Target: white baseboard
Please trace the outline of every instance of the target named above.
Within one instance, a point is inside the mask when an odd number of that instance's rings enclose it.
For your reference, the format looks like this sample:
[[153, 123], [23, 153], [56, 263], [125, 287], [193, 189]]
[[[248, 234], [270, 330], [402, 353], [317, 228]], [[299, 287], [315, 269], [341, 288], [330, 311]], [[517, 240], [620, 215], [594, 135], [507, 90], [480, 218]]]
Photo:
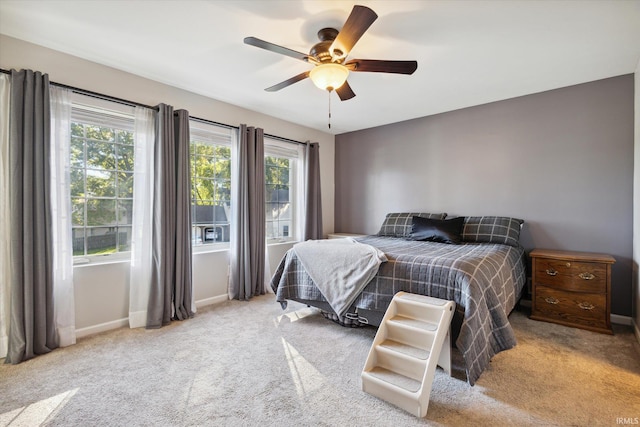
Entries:
[[[78, 329], [76, 329], [76, 338], [81, 338], [85, 337], [110, 330], [117, 329], [123, 327], [129, 327], [129, 319], [127, 318], [120, 319], [100, 324]], [[196, 308], [200, 308], [215, 304], [217, 304], [228, 300], [228, 294], [218, 296], [204, 299], [195, 302]]]
[[200, 308], [211, 305], [216, 304], [227, 301], [229, 298], [227, 294], [223, 295], [222, 295], [201, 300], [196, 301], [195, 304], [196, 304], [196, 308]]
[[632, 324], [632, 318], [629, 316], [624, 316], [615, 314], [611, 314], [610, 319], [611, 319], [611, 323], [629, 326], [633, 325]]
[[123, 327], [129, 327], [129, 322], [127, 317], [120, 319], [108, 322], [79, 329], [76, 329], [76, 338], [81, 338], [85, 337], [110, 330], [117, 329]]

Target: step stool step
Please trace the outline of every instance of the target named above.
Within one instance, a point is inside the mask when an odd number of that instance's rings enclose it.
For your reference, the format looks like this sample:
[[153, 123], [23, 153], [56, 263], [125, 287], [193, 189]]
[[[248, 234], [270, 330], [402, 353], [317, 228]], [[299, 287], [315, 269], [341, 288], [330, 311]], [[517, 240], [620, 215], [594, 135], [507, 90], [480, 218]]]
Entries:
[[400, 353], [422, 360], [426, 360], [429, 358], [430, 352], [428, 349], [423, 349], [419, 348], [409, 345], [398, 342], [390, 339], [386, 339], [379, 345], [381, 346]]
[[405, 294], [397, 296], [397, 300], [405, 300], [414, 301], [423, 304], [427, 304], [436, 306], [440, 306], [442, 307], [446, 305], [448, 301], [446, 300], [436, 298], [417, 294], [405, 293]]
[[409, 392], [414, 393], [418, 391], [421, 386], [421, 382], [407, 377], [384, 368], [376, 366], [371, 370], [367, 372], [370, 375]]
[[404, 316], [400, 315], [397, 315], [388, 320], [391, 322], [394, 322], [398, 324], [408, 326], [425, 331], [432, 332], [437, 331], [438, 325], [433, 323]]

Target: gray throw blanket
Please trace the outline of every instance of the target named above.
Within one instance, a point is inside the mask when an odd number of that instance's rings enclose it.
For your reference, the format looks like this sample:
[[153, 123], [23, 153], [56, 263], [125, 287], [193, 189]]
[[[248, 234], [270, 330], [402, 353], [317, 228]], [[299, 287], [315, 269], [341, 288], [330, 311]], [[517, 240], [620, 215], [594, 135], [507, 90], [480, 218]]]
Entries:
[[343, 316], [356, 298], [376, 274], [382, 262], [386, 262], [387, 258], [382, 251], [370, 245], [360, 243], [350, 238], [319, 240], [311, 240], [295, 244], [293, 249], [304, 268], [337, 315]]

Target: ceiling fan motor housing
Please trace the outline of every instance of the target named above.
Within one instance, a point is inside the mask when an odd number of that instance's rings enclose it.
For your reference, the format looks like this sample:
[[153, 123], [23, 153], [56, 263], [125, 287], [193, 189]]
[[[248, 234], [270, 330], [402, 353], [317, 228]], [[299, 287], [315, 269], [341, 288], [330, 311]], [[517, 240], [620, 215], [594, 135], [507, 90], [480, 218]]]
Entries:
[[[310, 50], [310, 56], [314, 57], [321, 63], [336, 62], [341, 63], [344, 61], [343, 52], [337, 50], [331, 55], [330, 48], [338, 34], [338, 30], [334, 28], [323, 28], [317, 32], [318, 37], [321, 41], [313, 46]], [[334, 60], [334, 56], [340, 58], [339, 60]]]

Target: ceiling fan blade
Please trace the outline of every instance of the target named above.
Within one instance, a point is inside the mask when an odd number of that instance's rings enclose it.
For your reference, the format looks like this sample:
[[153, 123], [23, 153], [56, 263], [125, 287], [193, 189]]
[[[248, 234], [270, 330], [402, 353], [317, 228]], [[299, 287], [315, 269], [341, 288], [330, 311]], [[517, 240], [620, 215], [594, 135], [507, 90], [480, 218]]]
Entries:
[[347, 81], [345, 81], [345, 83], [337, 89], [335, 90], [339, 97], [341, 101], [345, 101], [350, 99], [356, 96]]
[[265, 89], [265, 91], [272, 92], [274, 92], [284, 88], [300, 81], [303, 80], [309, 76], [309, 71], [307, 71], [302, 73], [288, 79], [280, 83]]
[[311, 57], [307, 54], [303, 53], [287, 48], [278, 45], [253, 37], [244, 37], [244, 43], [250, 45], [267, 50], [273, 52], [291, 57], [307, 62], [316, 63], [315, 58]]
[[365, 6], [355, 5], [345, 23], [330, 47], [329, 51], [334, 58], [342, 58], [346, 57], [353, 47], [378, 16], [373, 10]]
[[355, 59], [349, 61], [344, 64], [349, 70], [357, 72], [379, 72], [383, 73], [412, 74], [417, 70], [417, 61], [404, 61], [382, 60], [365, 60]]

